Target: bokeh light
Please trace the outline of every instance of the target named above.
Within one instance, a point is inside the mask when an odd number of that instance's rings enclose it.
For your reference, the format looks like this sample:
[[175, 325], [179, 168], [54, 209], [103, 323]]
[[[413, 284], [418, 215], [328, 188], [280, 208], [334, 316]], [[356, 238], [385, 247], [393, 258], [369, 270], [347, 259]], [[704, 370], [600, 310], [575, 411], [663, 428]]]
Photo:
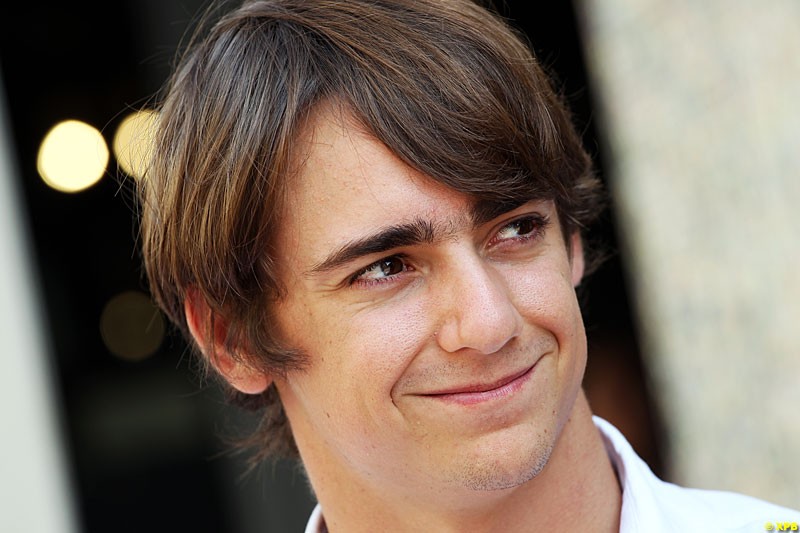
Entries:
[[123, 119], [117, 129], [112, 144], [114, 154], [121, 169], [129, 175], [137, 179], [141, 179], [151, 156], [152, 150], [152, 138], [159, 114], [152, 110], [142, 110], [130, 114]]
[[101, 132], [92, 126], [77, 120], [67, 120], [56, 125], [47, 133], [40, 146], [37, 161], [38, 173], [47, 185], [62, 192], [73, 193], [89, 188], [103, 177], [109, 161], [109, 150]]
[[165, 331], [165, 325], [163, 317], [147, 295], [137, 291], [126, 291], [115, 296], [107, 303], [102, 312], [100, 322], [100, 330], [103, 341], [111, 353], [125, 360], [136, 361], [142, 360], [154, 354], [159, 347], [164, 337]]

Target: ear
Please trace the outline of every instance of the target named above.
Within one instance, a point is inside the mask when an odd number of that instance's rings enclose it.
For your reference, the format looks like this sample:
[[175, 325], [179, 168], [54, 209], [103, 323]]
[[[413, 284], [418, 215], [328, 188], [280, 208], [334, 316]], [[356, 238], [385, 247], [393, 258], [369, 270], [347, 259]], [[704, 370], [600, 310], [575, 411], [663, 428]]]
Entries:
[[585, 260], [583, 251], [582, 240], [579, 232], [575, 231], [572, 235], [570, 241], [570, 253], [571, 275], [571, 279], [573, 287], [577, 287], [580, 283], [583, 277], [585, 269]]
[[273, 380], [262, 371], [248, 365], [228, 351], [225, 344], [227, 332], [227, 323], [220, 316], [215, 316], [212, 329], [212, 312], [205, 299], [198, 290], [190, 289], [184, 302], [184, 312], [190, 332], [203, 353], [217, 372], [233, 387], [243, 393], [250, 394], [261, 394], [270, 384]]

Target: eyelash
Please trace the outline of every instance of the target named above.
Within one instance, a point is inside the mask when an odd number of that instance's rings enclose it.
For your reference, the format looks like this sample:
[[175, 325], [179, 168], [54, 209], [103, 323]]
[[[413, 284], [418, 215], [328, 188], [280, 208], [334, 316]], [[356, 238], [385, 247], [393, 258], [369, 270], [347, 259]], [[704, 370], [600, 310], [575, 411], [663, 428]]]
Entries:
[[[541, 237], [549, 225], [550, 221], [549, 216], [535, 213], [526, 215], [511, 221], [501, 227], [495, 235], [489, 242], [489, 246], [501, 245], [509, 241], [513, 241], [519, 243], [537, 239]], [[495, 242], [499, 234], [504, 230], [514, 225], [529, 222], [532, 226], [529, 232], [519, 236]]]
[[[358, 271], [348, 278], [347, 283], [348, 286], [358, 286], [361, 288], [367, 288], [381, 284], [393, 282], [399, 273], [414, 270], [406, 262], [407, 256], [404, 254], [395, 254], [383, 258], [373, 263]], [[489, 242], [489, 246], [500, 246], [510, 241], [516, 244], [523, 243], [540, 238], [550, 224], [550, 220], [548, 216], [536, 213], [526, 215], [511, 221], [502, 226], [495, 235]], [[396, 274], [392, 274], [382, 278], [363, 279], [360, 277], [374, 268], [378, 267], [382, 263], [390, 260], [400, 260], [403, 264], [403, 270]], [[519, 236], [510, 238], [495, 242], [501, 232], [507, 228], [518, 224], [530, 222], [532, 226], [529, 232]]]
[[390, 275], [384, 278], [362, 279], [361, 277], [367, 272], [378, 266], [380, 263], [395, 259], [403, 262], [403, 272], [414, 269], [408, 267], [407, 263], [405, 261], [408, 257], [404, 254], [395, 254], [383, 258], [369, 265], [353, 274], [348, 280], [348, 285], [352, 286], [357, 285], [363, 287], [367, 287], [390, 282], [395, 278], [396, 274]]

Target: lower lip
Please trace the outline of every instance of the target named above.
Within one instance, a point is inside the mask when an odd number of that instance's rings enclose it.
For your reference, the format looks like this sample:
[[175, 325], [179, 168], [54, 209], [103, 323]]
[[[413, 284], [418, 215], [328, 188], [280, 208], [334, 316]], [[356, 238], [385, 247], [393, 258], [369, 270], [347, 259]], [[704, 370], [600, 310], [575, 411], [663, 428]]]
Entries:
[[485, 391], [475, 392], [466, 392], [439, 394], [429, 395], [428, 397], [445, 402], [463, 405], [473, 405], [504, 398], [511, 396], [523, 387], [530, 379], [537, 365], [533, 365], [528, 371], [509, 382], [497, 388]]

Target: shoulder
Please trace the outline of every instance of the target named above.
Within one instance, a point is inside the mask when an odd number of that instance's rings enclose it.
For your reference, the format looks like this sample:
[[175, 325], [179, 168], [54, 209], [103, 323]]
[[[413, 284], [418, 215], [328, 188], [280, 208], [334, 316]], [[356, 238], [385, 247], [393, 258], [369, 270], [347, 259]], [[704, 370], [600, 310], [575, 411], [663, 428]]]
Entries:
[[800, 523], [800, 511], [793, 510], [745, 495], [729, 492], [686, 488], [662, 480], [655, 476], [645, 462], [637, 455], [624, 437], [613, 425], [598, 417], [594, 417], [595, 424], [602, 435], [609, 456], [616, 469], [623, 491], [620, 533], [639, 531], [698, 531], [705, 530], [730, 532], [747, 531], [764, 531], [766, 524]]

